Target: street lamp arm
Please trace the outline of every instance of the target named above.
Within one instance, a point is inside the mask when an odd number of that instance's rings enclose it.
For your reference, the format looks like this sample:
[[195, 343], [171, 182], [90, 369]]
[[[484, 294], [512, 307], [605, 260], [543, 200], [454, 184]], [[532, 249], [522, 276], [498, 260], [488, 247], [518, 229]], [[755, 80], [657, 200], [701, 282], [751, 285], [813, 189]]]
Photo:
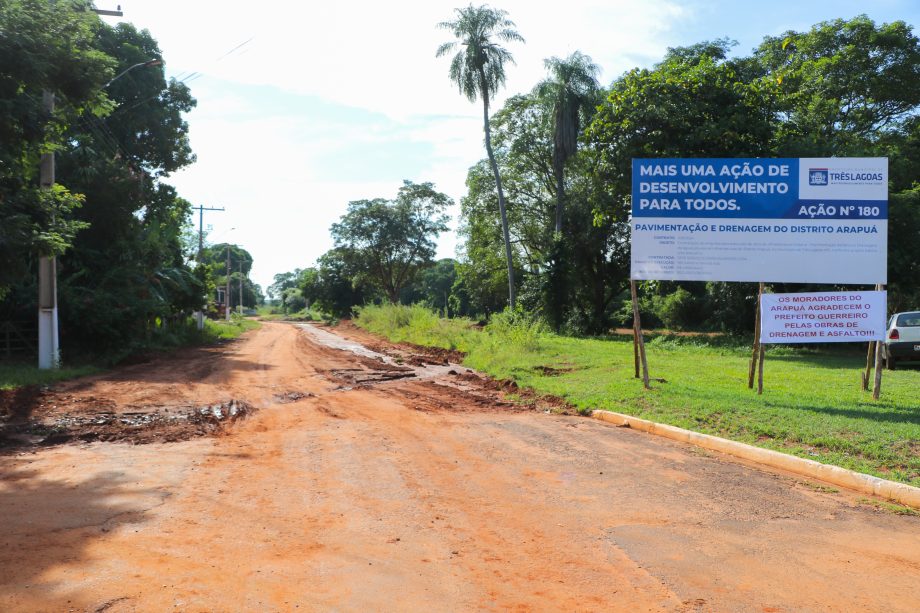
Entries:
[[113, 78], [103, 86], [103, 89], [107, 88], [110, 85], [115, 81], [136, 68], [144, 66], [157, 66], [162, 64], [162, 60], [158, 59], [152, 59], [147, 61], [135, 64], [124, 70]]

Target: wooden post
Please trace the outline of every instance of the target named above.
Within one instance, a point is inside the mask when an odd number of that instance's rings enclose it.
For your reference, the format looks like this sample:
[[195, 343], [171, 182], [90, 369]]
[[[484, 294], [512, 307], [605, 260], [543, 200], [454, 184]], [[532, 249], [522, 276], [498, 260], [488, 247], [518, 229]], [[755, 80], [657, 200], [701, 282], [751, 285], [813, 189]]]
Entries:
[[758, 358], [760, 354], [761, 318], [761, 303], [764, 286], [762, 281], [759, 285], [757, 304], [755, 314], [754, 338], [752, 358], [750, 363], [748, 385], [749, 389], [753, 389], [755, 372], [757, 370]]
[[861, 373], [862, 377], [862, 389], [866, 392], [869, 388], [869, 384], [874, 358], [875, 348], [876, 342], [871, 340], [868, 344], [868, 348], [865, 371]]
[[635, 315], [634, 318], [633, 332], [634, 360], [634, 378], [640, 378], [640, 369], [639, 346], [639, 334], [635, 324]]
[[[875, 376], [872, 396], [876, 401], [880, 398], [882, 371], [882, 342], [875, 342]], [[877, 287], [878, 291], [884, 290], [884, 285], [880, 283]]]
[[758, 395], [761, 395], [763, 391], [763, 368], [764, 364], [765, 348], [763, 344], [760, 344], [759, 351], [758, 374]]
[[638, 339], [638, 349], [642, 367], [643, 383], [645, 389], [650, 389], [649, 380], [649, 376], [643, 336], [641, 326], [636, 285], [635, 281], [631, 279], [630, 284], [633, 308], [634, 320], [634, 327], [635, 333]]

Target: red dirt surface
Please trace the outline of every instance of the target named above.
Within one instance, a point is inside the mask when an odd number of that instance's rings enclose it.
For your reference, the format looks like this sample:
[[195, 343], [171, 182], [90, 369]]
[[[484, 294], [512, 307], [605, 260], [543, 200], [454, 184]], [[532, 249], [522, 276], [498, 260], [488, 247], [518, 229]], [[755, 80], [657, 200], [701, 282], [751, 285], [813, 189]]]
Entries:
[[[488, 382], [458, 366], [409, 367], [323, 345], [323, 338], [291, 324], [267, 323], [239, 341], [216, 349], [196, 350], [61, 385], [40, 394], [31, 416], [17, 415], [19, 423], [159, 411], [162, 407], [194, 410], [235, 401], [254, 408], [231, 426], [222, 421], [217, 435], [138, 445], [114, 441], [44, 446], [21, 440], [0, 457], [0, 611], [223, 611], [364, 610], [791, 611], [915, 611], [920, 598], [920, 518], [896, 515], [861, 503], [858, 496], [729, 460], [685, 445], [586, 419], [510, 402]], [[404, 352], [375, 338], [378, 350]]]

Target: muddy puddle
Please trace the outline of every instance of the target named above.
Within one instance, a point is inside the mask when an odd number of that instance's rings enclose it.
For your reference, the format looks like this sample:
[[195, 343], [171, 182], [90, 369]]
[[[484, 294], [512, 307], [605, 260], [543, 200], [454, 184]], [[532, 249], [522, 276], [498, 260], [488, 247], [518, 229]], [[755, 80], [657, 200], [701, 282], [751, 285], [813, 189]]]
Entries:
[[15, 420], [0, 427], [0, 449], [12, 449], [31, 446], [45, 446], [80, 441], [128, 442], [138, 444], [187, 440], [195, 437], [216, 434], [229, 425], [253, 413], [256, 409], [245, 401], [232, 400], [203, 406], [139, 407], [134, 410], [117, 412], [104, 410], [74, 414], [57, 414], [38, 419]]

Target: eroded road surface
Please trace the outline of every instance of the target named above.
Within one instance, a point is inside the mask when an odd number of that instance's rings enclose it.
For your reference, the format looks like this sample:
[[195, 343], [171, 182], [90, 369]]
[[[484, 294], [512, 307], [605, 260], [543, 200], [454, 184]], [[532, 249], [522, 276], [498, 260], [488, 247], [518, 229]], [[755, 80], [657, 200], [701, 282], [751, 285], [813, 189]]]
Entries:
[[[356, 330], [306, 330], [292, 324], [268, 323], [238, 341], [213, 350], [194, 350], [66, 384], [11, 404], [16, 422], [0, 461], [0, 611], [472, 611], [916, 611], [920, 602], [920, 519], [871, 509], [856, 494], [838, 492], [660, 438], [553, 411], [539, 402], [513, 404], [491, 383], [438, 357], [399, 351]], [[233, 404], [253, 409], [231, 424], [208, 429], [188, 416]], [[385, 359], [340, 341], [334, 333], [389, 355]]]

